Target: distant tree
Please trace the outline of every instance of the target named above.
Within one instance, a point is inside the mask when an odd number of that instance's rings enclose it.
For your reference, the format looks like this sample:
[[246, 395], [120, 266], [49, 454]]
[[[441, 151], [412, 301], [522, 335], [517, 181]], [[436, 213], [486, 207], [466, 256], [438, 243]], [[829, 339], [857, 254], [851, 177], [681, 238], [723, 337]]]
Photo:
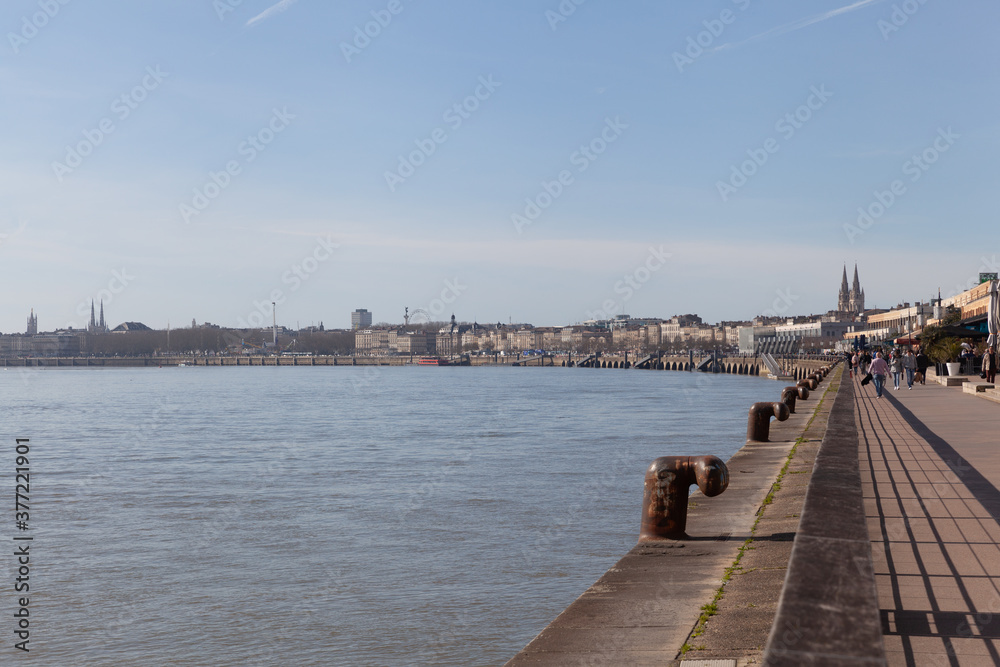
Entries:
[[955, 325], [959, 323], [961, 319], [961, 310], [953, 306], [948, 306], [947, 310], [942, 319], [941, 324], [945, 326]]
[[350, 332], [325, 331], [312, 333], [303, 333], [299, 335], [296, 345], [296, 351], [324, 355], [348, 355], [354, 353], [355, 343], [354, 334]]

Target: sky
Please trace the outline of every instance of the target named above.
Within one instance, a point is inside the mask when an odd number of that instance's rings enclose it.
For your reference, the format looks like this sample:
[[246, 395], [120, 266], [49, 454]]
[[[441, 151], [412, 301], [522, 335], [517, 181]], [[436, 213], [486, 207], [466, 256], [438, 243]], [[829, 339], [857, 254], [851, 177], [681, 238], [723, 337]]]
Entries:
[[706, 322], [824, 312], [835, 307], [842, 270], [857, 265], [869, 306], [886, 307], [956, 292], [998, 264], [996, 199], [1000, 4], [983, 0], [949, 4], [939, 0], [715, 0], [708, 2], [392, 0], [325, 2], [318, 0], [6, 0], [0, 17], [0, 332], [21, 332], [32, 308], [42, 330], [86, 326], [92, 300], [103, 301], [109, 325], [136, 320], [155, 328], [190, 326], [192, 320], [228, 326], [271, 324], [273, 301], [280, 325], [347, 327], [354, 308], [368, 308], [376, 322], [402, 322], [405, 307], [425, 319], [562, 325], [620, 313], [646, 318], [698, 312]]

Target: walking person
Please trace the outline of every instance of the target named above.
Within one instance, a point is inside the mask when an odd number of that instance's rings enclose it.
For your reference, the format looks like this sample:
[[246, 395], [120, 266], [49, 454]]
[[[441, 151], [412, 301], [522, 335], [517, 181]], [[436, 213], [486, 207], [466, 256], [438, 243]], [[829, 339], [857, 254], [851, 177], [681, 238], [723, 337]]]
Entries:
[[890, 368], [892, 373], [894, 385], [894, 390], [899, 390], [903, 367], [902, 361], [897, 353], [893, 352], [891, 356]]
[[995, 380], [998, 360], [995, 347], [991, 345], [984, 354], [983, 357], [982, 369], [985, 374], [986, 381], [993, 384]]
[[918, 372], [920, 375], [920, 384], [922, 385], [926, 384], [926, 376], [927, 370], [930, 364], [930, 361], [921, 346], [916, 356], [916, 360]]
[[883, 358], [881, 352], [877, 352], [875, 358], [870, 364], [869, 371], [873, 376], [873, 382], [875, 385], [877, 398], [881, 398], [884, 385], [889, 372], [889, 366]]
[[916, 358], [913, 353], [912, 349], [908, 349], [902, 359], [902, 365], [906, 375], [906, 380], [909, 390], [912, 390], [913, 383], [917, 365]]

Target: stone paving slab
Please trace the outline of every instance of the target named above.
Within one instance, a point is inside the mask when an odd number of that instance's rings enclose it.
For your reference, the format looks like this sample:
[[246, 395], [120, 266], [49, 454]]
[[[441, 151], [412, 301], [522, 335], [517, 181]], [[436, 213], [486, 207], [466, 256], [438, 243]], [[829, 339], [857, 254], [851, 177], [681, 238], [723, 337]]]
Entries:
[[961, 388], [929, 384], [885, 393], [884, 399], [875, 399], [874, 392], [857, 386], [856, 402], [864, 496], [886, 653], [890, 665], [943, 666], [1000, 664], [1000, 457], [1000, 405], [963, 392]]

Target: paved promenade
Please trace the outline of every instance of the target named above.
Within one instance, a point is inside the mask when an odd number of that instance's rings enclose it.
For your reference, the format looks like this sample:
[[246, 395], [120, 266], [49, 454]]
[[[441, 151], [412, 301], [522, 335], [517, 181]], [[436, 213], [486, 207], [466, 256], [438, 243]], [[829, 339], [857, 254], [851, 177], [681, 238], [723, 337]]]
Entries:
[[1000, 664], [1000, 483], [1000, 405], [962, 392], [960, 387], [946, 387], [929, 384], [885, 391], [882, 399], [875, 399], [874, 385], [856, 386], [856, 414], [862, 479], [886, 653], [889, 665], [915, 665], [921, 667]]

